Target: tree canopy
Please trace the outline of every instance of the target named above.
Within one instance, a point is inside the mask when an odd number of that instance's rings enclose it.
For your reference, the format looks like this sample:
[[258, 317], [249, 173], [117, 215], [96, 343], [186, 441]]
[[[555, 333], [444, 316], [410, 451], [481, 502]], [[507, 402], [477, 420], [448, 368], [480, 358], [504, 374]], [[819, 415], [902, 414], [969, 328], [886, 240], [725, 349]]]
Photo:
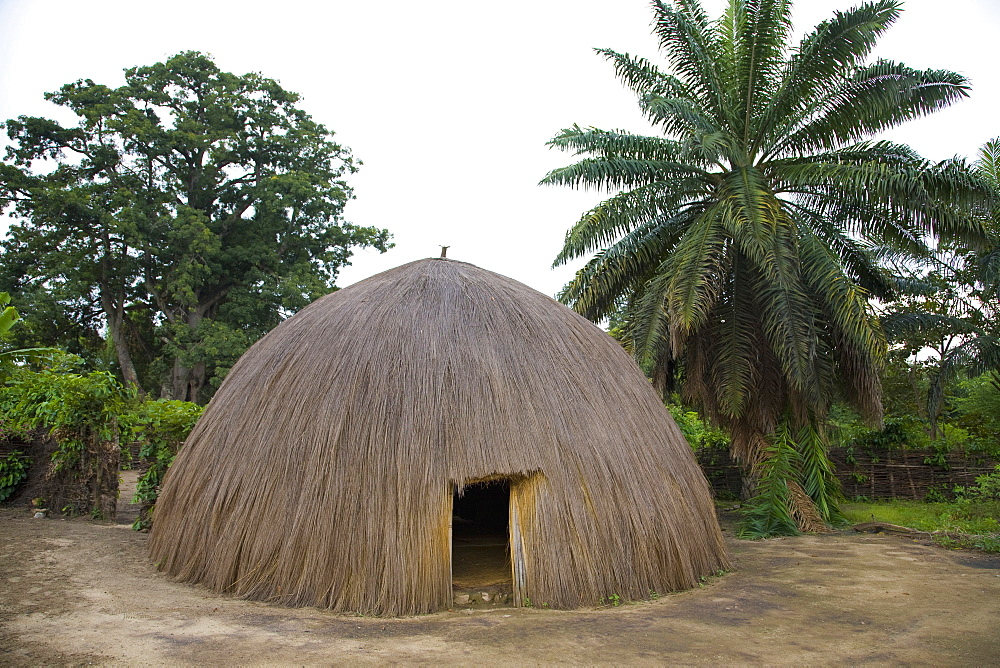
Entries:
[[990, 372], [1000, 372], [1000, 202], [1000, 140], [994, 138], [983, 146], [974, 165], [977, 174], [993, 194], [993, 206], [986, 210], [985, 221], [990, 234], [990, 243], [984, 247], [958, 242], [940, 244], [928, 261], [912, 268], [906, 280], [901, 281], [901, 293], [896, 301], [888, 305], [881, 319], [890, 340], [915, 355], [928, 350], [933, 352], [933, 370], [930, 378], [926, 408], [933, 438], [937, 435], [937, 420], [942, 408], [944, 385], [964, 372], [974, 375]]
[[257, 73], [239, 76], [221, 71], [207, 55], [186, 51], [154, 65], [126, 69], [124, 86], [114, 88], [83, 79], [46, 95], [46, 99], [75, 113], [80, 121], [72, 127], [44, 118], [23, 116], [5, 123], [12, 144], [0, 169], [0, 204], [17, 218], [3, 249], [4, 270], [14, 287], [49, 302], [55, 299], [85, 332], [106, 326], [125, 381], [176, 399], [202, 401], [246, 347], [288, 315], [333, 288], [338, 272], [357, 247], [388, 248], [388, 231], [345, 223], [342, 210], [353, 193], [345, 179], [359, 167], [350, 150], [334, 141], [332, 133], [297, 106], [300, 97]]
[[879, 372], [886, 356], [886, 339], [869, 299], [892, 297], [895, 285], [880, 262], [887, 256], [922, 257], [938, 234], [982, 238], [985, 230], [977, 218], [987, 194], [980, 178], [959, 159], [932, 165], [903, 144], [870, 138], [900, 124], [949, 105], [967, 95], [968, 81], [946, 70], [917, 70], [889, 60], [868, 61], [877, 40], [899, 16], [899, 2], [878, 0], [835, 14], [792, 45], [791, 3], [784, 0], [731, 0], [721, 18], [711, 21], [697, 0], [653, 1], [654, 29], [669, 69], [661, 69], [645, 58], [599, 48], [662, 137], [574, 126], [562, 131], [548, 145], [582, 157], [577, 163], [551, 171], [541, 183], [610, 190], [613, 194], [584, 215], [568, 234], [555, 264], [593, 255], [559, 298], [594, 321], [612, 316], [627, 329], [636, 356], [657, 368], [680, 367], [684, 396], [731, 432], [734, 454], [775, 492], [768, 511], [755, 515], [761, 534], [789, 527], [792, 518], [804, 529], [836, 517], [823, 425], [830, 403], [842, 396], [876, 422], [881, 416]]

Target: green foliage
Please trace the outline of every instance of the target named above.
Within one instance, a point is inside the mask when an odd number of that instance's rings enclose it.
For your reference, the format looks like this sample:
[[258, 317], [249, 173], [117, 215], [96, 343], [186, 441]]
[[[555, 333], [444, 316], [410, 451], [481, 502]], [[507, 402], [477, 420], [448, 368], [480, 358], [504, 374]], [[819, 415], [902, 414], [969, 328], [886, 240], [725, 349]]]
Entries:
[[[880, 264], [885, 258], [903, 261], [926, 256], [939, 234], [982, 242], [986, 233], [976, 214], [989, 198], [989, 187], [961, 160], [931, 164], [906, 146], [887, 141], [865, 141], [908, 120], [934, 112], [967, 95], [968, 83], [961, 75], [942, 70], [920, 70], [870, 57], [880, 36], [900, 16], [897, 2], [881, 0], [833, 15], [793, 45], [790, 3], [732, 0], [719, 21], [711, 21], [697, 0], [680, 3], [653, 3], [655, 33], [668, 66], [662, 69], [648, 60], [605, 49], [599, 51], [638, 100], [644, 115], [663, 136], [645, 136], [573, 125], [553, 137], [548, 146], [573, 154], [579, 161], [548, 173], [541, 183], [604, 190], [612, 195], [585, 213], [569, 231], [555, 264], [591, 257], [559, 297], [592, 321], [614, 316], [617, 334], [645, 368], [682, 367], [684, 399], [731, 435], [734, 456], [752, 467], [760, 462], [761, 446], [789, 413], [811, 413], [810, 423], [818, 429], [833, 402], [842, 398], [873, 422], [882, 417], [878, 373], [886, 358], [887, 344], [871, 299], [891, 299], [897, 287]], [[813, 487], [824, 504], [822, 450], [812, 448]], [[782, 520], [757, 518], [759, 526], [779, 526]]]
[[80, 359], [67, 355], [58, 360], [52, 368], [37, 372], [24, 369], [15, 370], [0, 396], [0, 409], [9, 423], [15, 428], [28, 429], [43, 427], [49, 430], [59, 446], [52, 456], [56, 471], [72, 468], [78, 465], [83, 454], [100, 442], [116, 441], [119, 436], [119, 416], [127, 411], [134, 400], [134, 392], [127, 389], [109, 372], [74, 373], [73, 369], [80, 365]]
[[[49, 430], [58, 445], [52, 457], [52, 471], [65, 473], [74, 477], [87, 476], [92, 469], [106, 465], [105, 459], [112, 457], [116, 476], [118, 462], [116, 444], [131, 437], [141, 441], [140, 455], [151, 463], [139, 482], [135, 501], [143, 503], [143, 510], [136, 524], [136, 528], [148, 528], [151, 520], [151, 510], [158, 495], [160, 482], [180, 446], [200, 416], [203, 408], [193, 403], [172, 400], [138, 401], [135, 390], [125, 387], [109, 372], [78, 373], [81, 359], [66, 355], [57, 359], [52, 368], [37, 372], [26, 369], [17, 369], [0, 394], [0, 410], [4, 417], [4, 430], [44, 428]], [[74, 503], [68, 505], [75, 512], [87, 512]], [[106, 513], [94, 504], [89, 512]]]
[[[864, 424], [857, 415], [840, 406], [832, 412], [835, 427], [832, 433], [836, 444], [847, 448], [849, 462], [855, 453], [864, 451], [873, 454], [883, 449], [930, 450], [926, 463], [946, 467], [946, 456], [953, 453], [971, 454], [978, 453], [1000, 459], [1000, 392], [991, 373], [973, 378], [960, 379], [950, 387], [944, 404], [946, 409], [942, 412], [936, 428], [936, 438], [930, 438], [931, 426], [926, 414], [914, 411], [915, 402], [896, 402], [893, 415], [886, 417], [880, 428], [873, 428]], [[915, 362], [916, 374], [924, 366], [921, 362]]]
[[796, 478], [796, 468], [799, 462], [798, 454], [787, 427], [781, 427], [776, 433], [771, 444], [766, 450], [766, 457], [759, 466], [759, 473], [756, 495], [746, 504], [743, 520], [738, 533], [739, 537], [753, 539], [783, 535], [795, 535], [799, 533], [796, 522], [790, 513], [791, 497], [787, 482]]
[[[963, 488], [954, 502], [940, 501], [929, 502], [900, 500], [877, 502], [846, 502], [842, 507], [845, 516], [850, 523], [876, 521], [903, 526], [922, 531], [947, 533], [936, 537], [939, 543], [947, 547], [958, 547], [973, 548], [993, 552], [1000, 552], [1000, 497], [995, 496], [995, 491], [1000, 484], [1000, 471], [982, 477], [975, 487]], [[985, 490], [982, 494], [978, 491], [980, 486]]]
[[912, 355], [911, 351], [900, 348], [890, 350], [886, 365], [881, 374], [881, 380], [885, 415], [899, 417], [912, 415], [926, 421], [927, 413], [927, 396], [930, 386], [931, 365], [925, 360], [921, 360]]
[[77, 373], [81, 361], [74, 356], [66, 355], [54, 359], [52, 367], [37, 372], [20, 366], [14, 370], [0, 394], [0, 411], [6, 424], [19, 429], [46, 428], [56, 445], [45, 474], [46, 495], [54, 507], [77, 513], [89, 513], [95, 516], [108, 517], [114, 515], [116, 503], [120, 436], [123, 430], [119, 417], [128, 411], [135, 400], [135, 391], [126, 388], [109, 372]]
[[[359, 167], [348, 149], [333, 140], [333, 134], [296, 106], [300, 97], [257, 73], [237, 75], [221, 71], [207, 55], [186, 51], [154, 65], [126, 69], [124, 85], [116, 89], [83, 79], [46, 95], [46, 99], [77, 114], [77, 126], [65, 126], [49, 119], [23, 116], [5, 123], [11, 144], [0, 170], [0, 208], [12, 208], [16, 221], [5, 244], [2, 272], [21, 293], [34, 294], [45, 285], [56, 302], [41, 303], [38, 316], [73, 319], [75, 327], [62, 329], [84, 337], [106, 328], [120, 372], [127, 383], [157, 394], [165, 384], [175, 399], [204, 400], [242, 351], [284, 318], [333, 288], [339, 268], [348, 263], [354, 247], [389, 247], [386, 230], [351, 225], [342, 219], [343, 207], [353, 194], [345, 179]], [[40, 329], [58, 337], [59, 330], [51, 320]], [[92, 339], [77, 348], [93, 353]]]
[[[15, 361], [36, 361], [44, 359], [59, 352], [53, 348], [43, 347], [21, 348], [13, 349], [8, 346], [0, 346], [0, 379], [6, 378], [12, 370]], [[10, 295], [5, 292], [0, 292], [0, 342], [9, 339], [9, 333], [14, 324], [21, 320], [20, 314], [14, 306], [10, 305]]]
[[697, 412], [688, 409], [678, 403], [668, 403], [666, 405], [677, 425], [693, 450], [697, 451], [703, 449], [714, 449], [727, 450], [729, 446], [729, 437], [721, 430], [705, 423]]
[[786, 423], [778, 428], [766, 453], [766, 458], [758, 467], [755, 495], [744, 507], [744, 516], [739, 533], [740, 537], [757, 539], [777, 535], [796, 535], [804, 523], [796, 520], [795, 514], [804, 511], [795, 501], [790, 486], [800, 485], [803, 492], [808, 495], [820, 520], [828, 524], [840, 525], [845, 521], [837, 506], [841, 497], [840, 486], [826, 452], [827, 446], [825, 435], [809, 422], [795, 430]]
[[28, 469], [31, 463], [31, 458], [18, 451], [16, 450], [0, 460], [0, 503], [11, 496], [21, 482], [27, 479], [28, 473]]
[[963, 396], [958, 396], [951, 399], [953, 411], [949, 417], [955, 426], [964, 429], [975, 442], [970, 443], [970, 448], [986, 452], [1000, 460], [1000, 377], [996, 374], [992, 373], [962, 380], [959, 384]]
[[5, 292], [0, 292], [0, 335], [6, 334], [20, 317], [16, 308], [10, 305], [10, 295]]
[[[976, 484], [972, 486], [957, 486], [954, 490], [959, 503], [971, 504], [980, 501], [1000, 501], [1000, 465], [998, 465], [993, 472], [976, 477]], [[996, 514], [1000, 518], [1000, 511]]]
[[144, 506], [133, 526], [137, 530], [147, 530], [151, 527], [153, 510], [164, 474], [172, 463], [181, 445], [195, 425], [204, 408], [193, 403], [173, 400], [159, 400], [144, 402], [132, 416], [134, 434], [142, 441], [140, 456], [153, 461], [139, 480], [135, 500]]
[[811, 424], [807, 424], [797, 431], [795, 444], [799, 457], [798, 466], [799, 476], [804, 490], [814, 502], [817, 511], [825, 522], [838, 525], [844, 521], [837, 504], [841, 496], [840, 485], [834, 473], [834, 468], [827, 455], [827, 443], [821, 432]]
[[848, 447], [854, 449], [864, 449], [870, 452], [882, 449], [927, 449], [930, 445], [930, 440], [924, 428], [925, 423], [913, 415], [900, 417], [887, 417], [880, 428], [871, 428], [859, 427], [854, 430], [850, 438], [843, 443]]
[[977, 213], [990, 233], [987, 245], [954, 241], [942, 244], [923, 262], [916, 265], [915, 280], [903, 281], [904, 288], [898, 299], [889, 305], [882, 319], [891, 340], [909, 352], [933, 350], [934, 356], [923, 363], [927, 367], [926, 410], [932, 438], [936, 438], [938, 418], [947, 417], [948, 394], [963, 377], [977, 377], [985, 373], [1000, 374], [1000, 237], [1000, 139], [995, 139], [982, 146], [974, 173], [993, 195]]

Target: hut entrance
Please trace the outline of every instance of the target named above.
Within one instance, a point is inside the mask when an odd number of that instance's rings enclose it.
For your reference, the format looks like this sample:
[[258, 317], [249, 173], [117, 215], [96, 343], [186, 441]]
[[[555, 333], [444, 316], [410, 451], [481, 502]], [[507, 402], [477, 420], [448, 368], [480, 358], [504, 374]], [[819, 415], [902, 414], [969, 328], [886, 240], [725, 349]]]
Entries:
[[509, 524], [510, 508], [510, 480], [501, 478], [482, 482], [468, 483], [453, 495], [452, 540], [452, 582], [457, 604], [481, 602], [488, 605], [504, 604], [511, 600], [513, 587], [510, 554]]

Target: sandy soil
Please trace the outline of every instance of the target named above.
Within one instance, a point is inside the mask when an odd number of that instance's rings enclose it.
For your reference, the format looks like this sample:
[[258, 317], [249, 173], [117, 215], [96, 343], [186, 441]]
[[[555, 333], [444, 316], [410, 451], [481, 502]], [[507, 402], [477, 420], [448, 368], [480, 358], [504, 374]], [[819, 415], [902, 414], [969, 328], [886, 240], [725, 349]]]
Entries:
[[410, 618], [377, 619], [335, 614], [315, 609], [288, 609], [216, 595], [202, 588], [174, 582], [156, 572], [146, 559], [146, 536], [121, 525], [78, 519], [33, 519], [27, 509], [0, 509], [0, 665], [71, 663], [150, 665], [178, 664], [477, 663], [502, 664], [547, 663], [598, 664], [694, 663], [995, 665], [1000, 659], [1000, 557], [943, 549], [894, 536], [844, 533], [754, 542], [729, 540], [738, 570], [708, 581], [703, 587], [642, 603], [574, 611], [505, 608], [455, 611]]

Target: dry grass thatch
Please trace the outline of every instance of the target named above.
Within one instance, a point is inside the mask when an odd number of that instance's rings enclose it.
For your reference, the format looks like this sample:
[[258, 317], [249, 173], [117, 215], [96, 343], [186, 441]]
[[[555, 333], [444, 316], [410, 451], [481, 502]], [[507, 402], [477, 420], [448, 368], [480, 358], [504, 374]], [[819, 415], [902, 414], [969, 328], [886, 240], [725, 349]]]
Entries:
[[625, 601], [694, 586], [700, 577], [728, 565], [709, 489], [684, 439], [641, 372], [613, 339], [566, 307], [516, 281], [461, 262], [433, 258], [401, 266], [324, 297], [272, 331], [245, 354], [229, 374], [167, 474], [149, 546], [154, 560], [171, 575], [248, 598], [377, 614], [413, 614], [448, 607], [451, 598], [449, 530], [454, 486], [493, 477], [509, 479], [516, 595], [555, 607], [588, 605], [615, 594]]

